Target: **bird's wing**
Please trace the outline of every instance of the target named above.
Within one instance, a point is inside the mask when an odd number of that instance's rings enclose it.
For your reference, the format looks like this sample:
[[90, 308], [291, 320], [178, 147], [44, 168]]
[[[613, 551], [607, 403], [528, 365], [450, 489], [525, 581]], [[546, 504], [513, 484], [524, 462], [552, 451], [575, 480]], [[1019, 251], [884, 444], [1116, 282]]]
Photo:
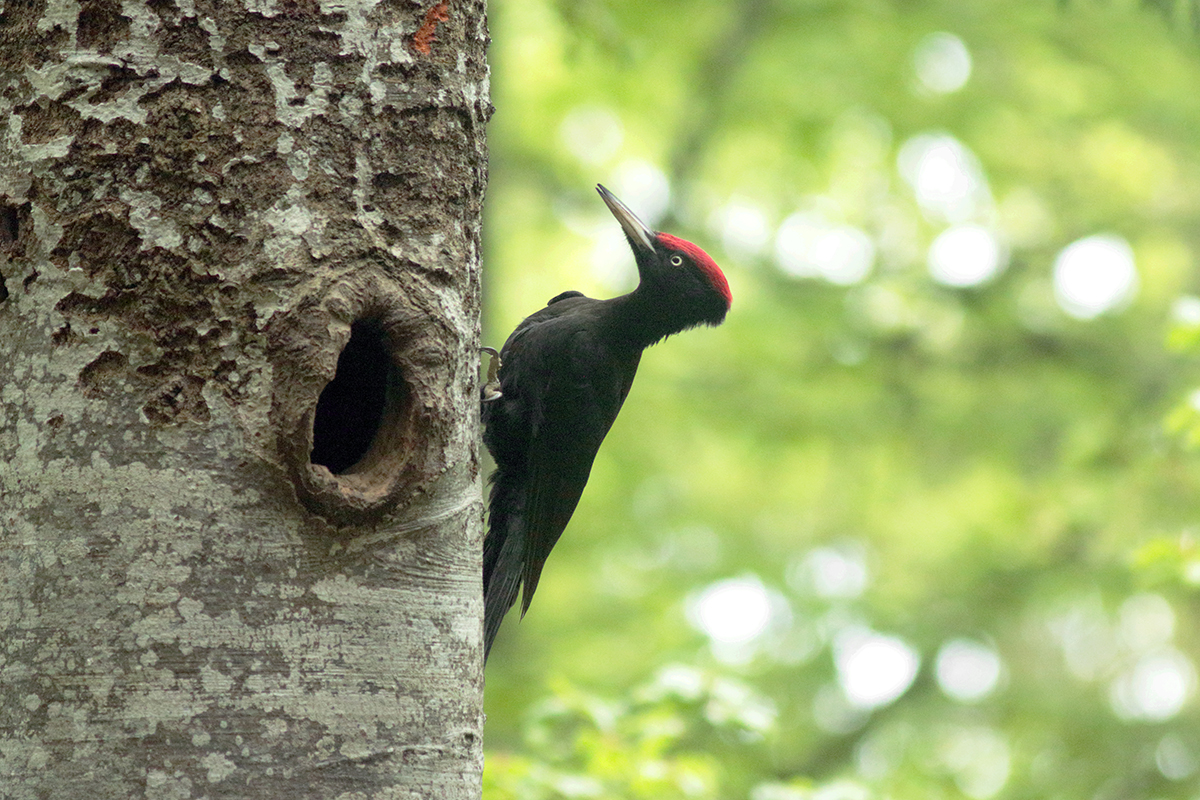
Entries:
[[587, 482], [595, 456], [623, 401], [627, 383], [587, 330], [571, 331], [565, 347], [557, 348], [551, 358], [541, 405], [529, 443], [528, 463], [529, 491], [526, 500], [526, 555], [523, 572], [522, 615], [527, 610], [547, 557], [570, 520]]
[[[505, 367], [512, 366], [511, 383], [537, 389], [522, 399], [533, 405], [527, 410], [530, 427], [526, 438], [525, 477], [526, 493], [522, 510], [524, 539], [522, 615], [527, 610], [548, 555], [569, 522], [587, 482], [593, 460], [631, 386], [638, 360], [638, 353], [618, 355], [608, 351], [600, 341], [586, 314], [548, 315], [542, 319], [531, 318], [530, 324], [509, 343]], [[549, 312], [572, 301], [564, 301], [540, 312]]]

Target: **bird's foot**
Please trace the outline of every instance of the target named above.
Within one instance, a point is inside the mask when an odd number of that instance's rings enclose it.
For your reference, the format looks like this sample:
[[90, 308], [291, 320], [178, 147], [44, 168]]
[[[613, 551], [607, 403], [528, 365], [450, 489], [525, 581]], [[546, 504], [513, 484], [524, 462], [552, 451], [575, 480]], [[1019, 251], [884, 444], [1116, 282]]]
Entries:
[[502, 394], [498, 377], [501, 361], [499, 353], [496, 349], [484, 346], [480, 348], [483, 353], [487, 353], [491, 357], [489, 364], [486, 381], [481, 388], [481, 402], [490, 402], [500, 398]]

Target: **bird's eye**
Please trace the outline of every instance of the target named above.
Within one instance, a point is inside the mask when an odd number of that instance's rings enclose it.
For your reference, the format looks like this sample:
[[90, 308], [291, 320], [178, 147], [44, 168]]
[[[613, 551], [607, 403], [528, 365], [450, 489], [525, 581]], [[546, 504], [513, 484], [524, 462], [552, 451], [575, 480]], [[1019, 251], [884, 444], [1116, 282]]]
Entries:
[[671, 257], [670, 260], [671, 265], [678, 267], [683, 265], [683, 256], [676, 254]]

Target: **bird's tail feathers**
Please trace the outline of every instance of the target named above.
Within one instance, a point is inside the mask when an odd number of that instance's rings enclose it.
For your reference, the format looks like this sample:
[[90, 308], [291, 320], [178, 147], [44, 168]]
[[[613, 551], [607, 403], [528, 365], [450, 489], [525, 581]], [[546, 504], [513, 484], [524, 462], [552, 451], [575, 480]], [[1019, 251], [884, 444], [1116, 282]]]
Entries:
[[522, 517], [523, 499], [519, 491], [513, 489], [510, 482], [500, 479], [494, 479], [489, 505], [489, 527], [484, 543], [485, 661], [505, 616], [517, 600], [522, 578], [525, 544]]

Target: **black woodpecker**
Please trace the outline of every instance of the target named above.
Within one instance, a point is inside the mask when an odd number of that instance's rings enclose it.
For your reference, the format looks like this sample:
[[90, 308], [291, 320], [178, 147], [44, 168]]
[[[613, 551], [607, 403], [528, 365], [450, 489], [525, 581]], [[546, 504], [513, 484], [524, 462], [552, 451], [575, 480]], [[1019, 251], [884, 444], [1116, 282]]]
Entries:
[[672, 235], [653, 231], [601, 184], [597, 190], [623, 229], [634, 254], [640, 280], [633, 292], [610, 299], [592, 299], [576, 291], [566, 291], [520, 323], [500, 350], [499, 395], [483, 402], [484, 441], [496, 464], [489, 501], [489, 522], [484, 544], [485, 654], [489, 652], [505, 615], [514, 604], [523, 583], [522, 616], [527, 611], [547, 557], [570, 520], [586, 484], [595, 455], [631, 388], [643, 349], [668, 336], [701, 325], [719, 325], [732, 304], [730, 288], [720, 268], [700, 247]]

